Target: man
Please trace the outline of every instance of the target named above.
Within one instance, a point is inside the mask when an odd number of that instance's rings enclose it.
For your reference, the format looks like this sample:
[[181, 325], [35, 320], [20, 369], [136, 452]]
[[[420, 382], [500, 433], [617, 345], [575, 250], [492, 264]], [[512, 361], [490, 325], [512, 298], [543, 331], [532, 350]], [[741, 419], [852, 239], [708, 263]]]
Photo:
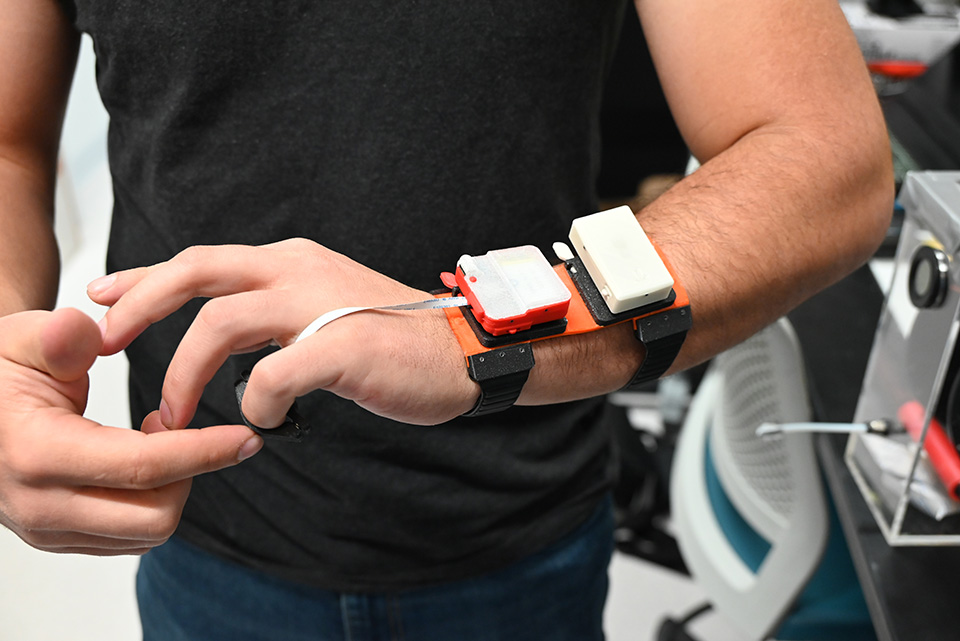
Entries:
[[[623, 2], [345, 3], [132, 3], [127, 0], [0, 0], [0, 184], [2, 312], [0, 320], [0, 520], [41, 550], [95, 554], [144, 554], [138, 586], [146, 638], [599, 638], [610, 546], [608, 441], [600, 425], [600, 396], [628, 384], [647, 356], [629, 324], [536, 342], [533, 367], [513, 409], [469, 418], [481, 395], [443, 311], [355, 314], [294, 345], [295, 338], [314, 318], [335, 308], [420, 301], [463, 253], [561, 240], [573, 219], [593, 212], [599, 95]], [[670, 371], [686, 368], [738, 342], [861, 264], [881, 241], [891, 208], [891, 168], [884, 123], [855, 42], [833, 0], [637, 0], [636, 8], [675, 118], [701, 168], [642, 211], [637, 218], [667, 256], [689, 295], [694, 323]], [[81, 30], [92, 34], [98, 55], [98, 86], [111, 119], [110, 150], [116, 200], [107, 276], [90, 284], [90, 297], [111, 308], [99, 324], [74, 310], [40, 311], [54, 304], [57, 263], [51, 221], [57, 142]], [[88, 368], [96, 356], [126, 348], [131, 364], [131, 406], [139, 432], [107, 429], [82, 418]], [[251, 370], [242, 412], [254, 425], [277, 427], [295, 397], [314, 430], [302, 443], [265, 442], [240, 423], [232, 383], [243, 369]]]

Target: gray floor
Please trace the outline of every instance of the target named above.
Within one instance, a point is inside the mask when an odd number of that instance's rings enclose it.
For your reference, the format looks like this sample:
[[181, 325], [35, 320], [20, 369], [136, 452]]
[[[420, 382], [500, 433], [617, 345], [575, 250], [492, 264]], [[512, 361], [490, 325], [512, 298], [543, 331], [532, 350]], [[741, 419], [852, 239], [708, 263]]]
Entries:
[[[141, 638], [132, 588], [137, 559], [60, 556], [34, 551], [8, 531], [0, 527], [0, 641], [127, 641]], [[91, 46], [85, 40], [65, 129], [58, 229], [65, 259], [59, 306], [76, 306], [98, 319], [103, 311], [88, 301], [84, 294], [86, 283], [103, 273], [104, 251], [112, 198], [105, 152], [106, 118], [95, 92]], [[689, 580], [632, 558], [617, 554], [611, 567], [611, 593], [606, 613], [606, 632], [611, 641], [654, 641], [654, 629], [663, 614], [682, 612], [702, 600], [702, 593]], [[98, 360], [91, 373], [92, 383], [87, 415], [107, 425], [128, 426], [124, 376], [127, 367], [121, 355]], [[739, 641], [741, 637], [714, 614], [693, 628], [706, 641]]]

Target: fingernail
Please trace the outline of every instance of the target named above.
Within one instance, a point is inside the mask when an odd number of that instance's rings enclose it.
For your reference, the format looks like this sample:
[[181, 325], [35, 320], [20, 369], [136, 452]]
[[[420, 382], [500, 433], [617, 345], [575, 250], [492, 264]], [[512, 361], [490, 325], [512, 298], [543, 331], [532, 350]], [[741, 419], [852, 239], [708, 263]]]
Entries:
[[161, 399], [159, 409], [160, 417], [161, 421], [165, 427], [169, 428], [173, 428], [173, 418], [172, 413], [170, 409], [165, 400]]
[[87, 289], [88, 293], [92, 295], [99, 295], [108, 289], [117, 281], [117, 274], [109, 274], [98, 278], [88, 284]]
[[238, 456], [238, 461], [244, 461], [259, 452], [263, 444], [263, 439], [255, 434], [254, 436], [244, 442], [239, 451]]
[[99, 320], [97, 324], [100, 330], [102, 340], [105, 340], [107, 333], [107, 317], [105, 316]]

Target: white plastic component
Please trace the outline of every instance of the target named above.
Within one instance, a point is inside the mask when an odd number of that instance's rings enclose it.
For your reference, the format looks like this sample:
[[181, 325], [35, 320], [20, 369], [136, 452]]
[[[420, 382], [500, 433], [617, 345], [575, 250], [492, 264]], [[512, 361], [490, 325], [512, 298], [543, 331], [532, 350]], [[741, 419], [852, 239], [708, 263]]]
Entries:
[[611, 312], [615, 314], [660, 301], [668, 297], [675, 282], [628, 205], [617, 208], [575, 219], [572, 224], [569, 238]]
[[570, 292], [536, 246], [527, 245], [518, 247], [490, 251], [481, 256], [463, 255], [457, 263], [466, 280], [468, 289], [476, 296], [485, 316], [492, 320], [504, 320], [522, 316], [535, 310], [569, 303]]
[[552, 248], [557, 258], [564, 262], [573, 259], [575, 255], [568, 245], [562, 242], [558, 241], [553, 243]]

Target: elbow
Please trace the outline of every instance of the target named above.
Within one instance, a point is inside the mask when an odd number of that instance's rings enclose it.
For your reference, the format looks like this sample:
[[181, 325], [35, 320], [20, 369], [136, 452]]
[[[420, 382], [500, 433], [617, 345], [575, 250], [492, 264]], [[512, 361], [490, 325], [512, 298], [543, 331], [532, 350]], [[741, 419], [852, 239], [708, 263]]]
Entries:
[[881, 245], [888, 233], [894, 208], [895, 192], [893, 163], [889, 137], [885, 122], [877, 105], [875, 117], [861, 119], [859, 126], [847, 128], [847, 143], [841, 143], [848, 153], [838, 155], [845, 166], [836, 175], [844, 177], [840, 183], [839, 203], [846, 215], [844, 228], [849, 256], [858, 266], [870, 259]]
[[866, 146], [866, 154], [861, 160], [863, 167], [859, 170], [860, 178], [859, 201], [855, 209], [859, 214], [859, 222], [860, 232], [858, 236], [862, 241], [858, 247], [862, 262], [868, 260], [878, 249], [888, 233], [894, 208], [895, 194], [895, 182], [891, 150], [886, 127], [883, 125], [881, 133], [873, 137], [872, 144]]

